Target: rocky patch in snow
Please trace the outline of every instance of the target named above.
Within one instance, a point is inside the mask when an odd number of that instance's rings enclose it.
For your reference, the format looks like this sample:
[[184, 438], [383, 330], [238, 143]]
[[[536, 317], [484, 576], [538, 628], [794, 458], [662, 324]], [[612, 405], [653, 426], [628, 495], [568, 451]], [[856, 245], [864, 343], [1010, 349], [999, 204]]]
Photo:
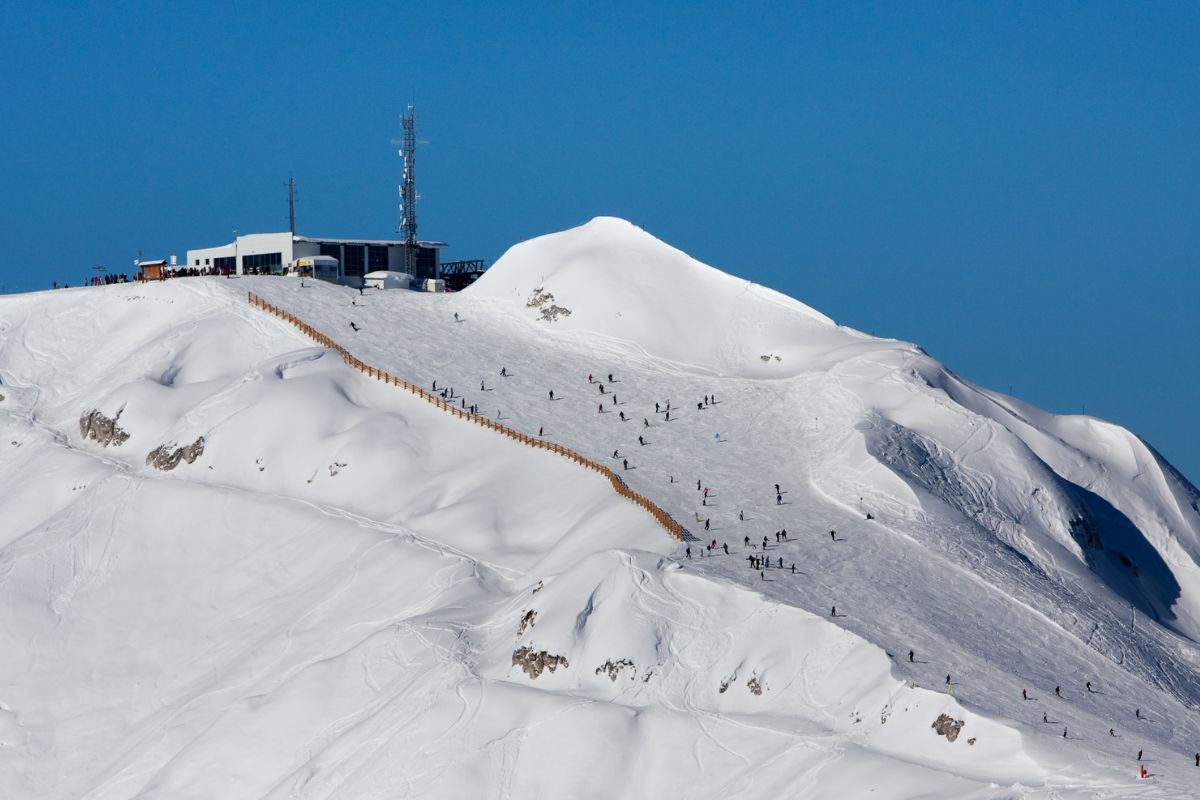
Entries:
[[948, 742], [955, 742], [965, 723], [963, 720], [956, 720], [943, 712], [934, 722], [931, 727], [935, 730], [938, 735], [945, 736]]
[[146, 458], [146, 464], [159, 470], [166, 471], [173, 470], [182, 459], [191, 465], [204, 451], [204, 437], [200, 436], [192, 444], [180, 447], [173, 447], [174, 443], [161, 445], [150, 452]]
[[517, 636], [519, 638], [525, 633], [527, 629], [532, 627], [535, 622], [537, 614], [536, 610], [529, 609], [522, 617], [519, 626]]
[[535, 651], [529, 647], [523, 647], [514, 651], [512, 658], [512, 665], [521, 667], [526, 674], [532, 679], [538, 678], [544, 670], [548, 669], [552, 674], [560, 665], [565, 669], [569, 667], [569, 662], [565, 656], [553, 655], [545, 651]]
[[753, 675], [747, 682], [747, 686], [751, 693], [757, 696], [761, 696], [763, 688], [759, 680], [756, 675]]
[[96, 408], [80, 416], [80, 435], [85, 439], [93, 439], [105, 448], [110, 445], [119, 446], [129, 439], [129, 434], [118, 425], [121, 410], [111, 419], [107, 417]]
[[[618, 676], [623, 669], [627, 668], [632, 671], [636, 669], [633, 662], [627, 659], [620, 659], [615, 662], [611, 659], [595, 669], [595, 675], [607, 674], [612, 682], [615, 682]], [[636, 675], [631, 675], [631, 678], [636, 677]]]
[[554, 304], [554, 294], [545, 291], [543, 287], [539, 287], [534, 290], [526, 304], [527, 308], [535, 308], [540, 310], [540, 317], [541, 321], [553, 322], [563, 316], [570, 316], [572, 312], [567, 308]]

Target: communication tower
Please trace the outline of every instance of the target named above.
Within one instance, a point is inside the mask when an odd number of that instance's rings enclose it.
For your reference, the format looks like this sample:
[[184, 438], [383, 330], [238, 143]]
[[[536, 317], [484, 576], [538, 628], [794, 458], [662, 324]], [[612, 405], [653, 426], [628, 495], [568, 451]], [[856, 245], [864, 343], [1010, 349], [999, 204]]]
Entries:
[[398, 232], [403, 236], [405, 243], [405, 271], [411, 275], [415, 274], [415, 263], [417, 243], [416, 207], [417, 197], [415, 182], [415, 153], [416, 145], [414, 108], [410, 103], [406, 113], [401, 116], [401, 121], [403, 133], [402, 148], [399, 152], [403, 162], [402, 181], [399, 187], [400, 203], [400, 221]]

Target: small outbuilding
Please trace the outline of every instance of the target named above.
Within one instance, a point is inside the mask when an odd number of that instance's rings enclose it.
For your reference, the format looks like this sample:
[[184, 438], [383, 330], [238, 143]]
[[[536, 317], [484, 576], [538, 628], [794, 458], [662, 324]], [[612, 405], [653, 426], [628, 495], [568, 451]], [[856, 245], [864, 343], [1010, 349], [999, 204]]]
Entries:
[[158, 280], [162, 280], [166, 278], [167, 260], [160, 259], [151, 261], [138, 261], [137, 267], [136, 279], [141, 281]]
[[412, 276], [405, 272], [393, 271], [374, 271], [366, 274], [363, 279], [364, 288], [385, 289], [409, 289], [412, 282]]

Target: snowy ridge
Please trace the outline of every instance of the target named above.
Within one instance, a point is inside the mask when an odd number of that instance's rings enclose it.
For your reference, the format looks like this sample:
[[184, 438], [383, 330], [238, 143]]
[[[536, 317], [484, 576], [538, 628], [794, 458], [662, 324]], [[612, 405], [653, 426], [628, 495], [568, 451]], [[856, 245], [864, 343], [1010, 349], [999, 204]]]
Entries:
[[[1200, 696], [1193, 616], [1196, 490], [1133, 435], [1094, 420], [1052, 417], [959, 380], [915, 346], [849, 332], [799, 304], [692, 262], [625, 222], [605, 220], [516, 247], [471, 291], [449, 296], [357, 291], [278, 278], [194, 279], [0, 298], [0, 519], [0, 638], [0, 784], [2, 797], [526, 797], [1192, 797]], [[718, 544], [717, 551], [671, 542], [649, 517], [572, 464], [462, 422], [360, 372], [244, 302], [247, 289], [294, 314], [365, 362], [423, 387], [447, 387], [490, 419], [608, 464], [631, 487]], [[151, 449], [204, 439], [203, 453], [165, 473], [145, 464]], [[130, 436], [106, 447], [80, 433], [79, 417], [95, 409]], [[953, 742], [932, 728], [937, 721], [964, 724]], [[1139, 748], [1154, 778], [1134, 778]], [[770, 556], [770, 569], [750, 570], [750, 555]], [[555, 299], [529, 306], [534, 289]]]

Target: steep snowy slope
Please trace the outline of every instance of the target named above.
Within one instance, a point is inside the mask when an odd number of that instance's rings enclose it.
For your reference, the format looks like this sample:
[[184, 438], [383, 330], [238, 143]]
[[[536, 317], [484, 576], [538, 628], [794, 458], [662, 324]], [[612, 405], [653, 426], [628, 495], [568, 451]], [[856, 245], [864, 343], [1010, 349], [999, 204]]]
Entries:
[[[470, 291], [451, 296], [359, 292], [287, 279], [200, 279], [0, 299], [0, 519], [0, 620], [0, 750], [0, 797], [529, 797], [1066, 797], [1193, 796], [1198, 776], [1189, 762], [1198, 737], [1194, 489], [1133, 436], [1098, 421], [1054, 417], [964, 383], [913, 346], [844, 329], [799, 303], [705, 267], [616, 219], [517, 245]], [[428, 386], [435, 380], [489, 416], [605, 460], [700, 536], [730, 548], [678, 544], [592, 473], [454, 418], [404, 393], [365, 378], [244, 302], [247, 289], [299, 314], [371, 363]], [[80, 436], [79, 416], [96, 408], [130, 436], [108, 448]], [[147, 451], [201, 441], [204, 451], [164, 473], [145, 465]], [[766, 545], [771, 569], [748, 569], [746, 539]], [[931, 729], [941, 713], [966, 723], [953, 743]], [[1151, 758], [1152, 781], [1134, 779], [1137, 749]]]

